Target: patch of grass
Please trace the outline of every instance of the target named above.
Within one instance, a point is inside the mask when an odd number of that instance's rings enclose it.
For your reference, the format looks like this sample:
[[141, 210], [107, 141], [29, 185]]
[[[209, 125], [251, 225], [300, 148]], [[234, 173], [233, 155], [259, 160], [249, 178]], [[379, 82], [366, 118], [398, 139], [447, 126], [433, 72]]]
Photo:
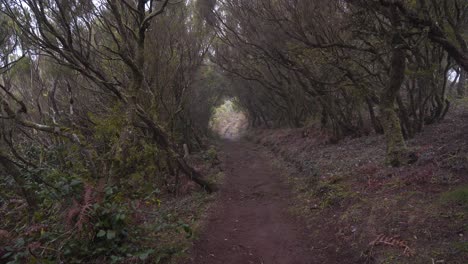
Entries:
[[400, 258], [398, 255], [399, 254], [395, 252], [393, 252], [397, 250], [391, 250], [383, 252], [382, 251], [383, 258], [380, 263], [385, 264], [391, 264], [398, 263]]
[[[167, 233], [165, 237], [168, 245], [163, 255], [167, 259], [161, 259], [161, 263], [177, 263], [184, 262], [189, 256], [189, 250], [192, 245], [193, 241], [197, 240], [201, 234], [204, 221], [208, 209], [217, 198], [216, 194], [209, 195], [204, 192], [196, 192], [184, 198], [175, 200], [174, 201], [176, 204], [170, 206], [169, 208], [174, 210], [171, 213], [178, 216], [185, 225], [183, 225], [183, 229], [180, 229], [178, 233]], [[216, 185], [220, 185], [224, 182], [225, 176], [224, 172], [220, 171], [209, 174], [207, 181]]]
[[207, 180], [209, 183], [217, 186], [222, 185], [223, 181], [224, 183], [225, 176], [224, 172], [221, 171], [215, 174], [210, 175], [207, 179]]
[[359, 202], [354, 203], [345, 210], [340, 217], [340, 220], [343, 221], [351, 223], [358, 224], [361, 222], [363, 217], [369, 209], [367, 203], [363, 198], [359, 198]]
[[339, 181], [334, 178], [329, 181], [320, 182], [317, 186], [315, 191], [315, 195], [321, 200], [319, 205], [322, 209], [338, 205], [340, 205], [344, 199], [350, 195], [350, 194], [343, 185], [338, 183]]
[[463, 105], [467, 105], [468, 103], [468, 97], [465, 97], [461, 98], [452, 98], [452, 103], [456, 106]]
[[205, 153], [205, 159], [211, 162], [212, 162], [217, 159], [217, 151], [215, 146], [211, 145], [207, 151]]
[[441, 195], [441, 199], [443, 203], [450, 203], [464, 205], [468, 205], [468, 184], [467, 186], [463, 186], [456, 189], [452, 191], [446, 192]]
[[453, 246], [458, 252], [463, 253], [468, 253], [468, 242], [455, 242], [453, 245]]
[[216, 199], [214, 195], [209, 195], [203, 192], [196, 192], [188, 196], [168, 201], [166, 205], [161, 206], [156, 221], [165, 221], [160, 217], [179, 220], [174, 224], [177, 228], [157, 230], [158, 232], [154, 233], [154, 229], [152, 224], [148, 224], [146, 233], [149, 238], [149, 243], [154, 243], [154, 248], [159, 247], [157, 255], [160, 259], [153, 263], [178, 263], [188, 257], [188, 251], [194, 241], [198, 238], [202, 228], [203, 219], [211, 203]]

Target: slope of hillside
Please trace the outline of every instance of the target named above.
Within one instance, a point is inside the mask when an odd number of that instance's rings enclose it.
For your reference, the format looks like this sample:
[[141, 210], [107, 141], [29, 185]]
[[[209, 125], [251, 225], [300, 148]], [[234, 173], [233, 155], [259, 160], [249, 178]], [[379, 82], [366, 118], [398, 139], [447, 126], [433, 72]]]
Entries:
[[305, 217], [310, 231], [309, 236], [316, 238], [320, 246], [318, 250], [331, 250], [337, 253], [352, 250], [359, 253], [350, 263], [465, 263], [468, 258], [468, 125], [468, 109], [466, 102], [458, 102], [449, 115], [440, 123], [426, 127], [423, 133], [408, 141], [408, 145], [418, 154], [418, 160], [415, 164], [399, 168], [392, 168], [384, 165], [385, 149], [383, 137], [373, 135], [365, 137], [344, 140], [336, 144], [328, 144], [326, 135], [318, 130], [310, 129], [262, 130], [250, 134], [249, 139], [271, 150], [279, 158], [278, 167], [288, 167], [287, 177], [294, 187], [297, 200], [295, 205], [290, 208], [296, 213]]

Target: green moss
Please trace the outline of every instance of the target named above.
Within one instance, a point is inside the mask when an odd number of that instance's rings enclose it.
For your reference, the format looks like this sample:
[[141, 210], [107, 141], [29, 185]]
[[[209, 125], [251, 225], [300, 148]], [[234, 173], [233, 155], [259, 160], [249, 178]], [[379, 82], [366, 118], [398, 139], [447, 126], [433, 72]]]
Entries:
[[206, 154], [207, 152], [207, 157], [211, 160], [216, 159], [217, 157], [217, 153], [216, 149], [213, 145], [207, 150]]
[[315, 194], [320, 200], [319, 206], [323, 209], [334, 206], [340, 205], [345, 198], [350, 196], [350, 194], [342, 184], [338, 184], [335, 179], [330, 180], [332, 181], [320, 182], [315, 189]]
[[212, 164], [216, 164], [218, 160], [218, 153], [215, 146], [211, 145], [204, 153], [204, 159], [208, 162]]
[[384, 129], [387, 147], [387, 152], [386, 163], [392, 166], [397, 167], [402, 165], [406, 163], [405, 159], [408, 151], [404, 140], [400, 124], [400, 121], [393, 107], [384, 107], [381, 109], [382, 115], [382, 124]]

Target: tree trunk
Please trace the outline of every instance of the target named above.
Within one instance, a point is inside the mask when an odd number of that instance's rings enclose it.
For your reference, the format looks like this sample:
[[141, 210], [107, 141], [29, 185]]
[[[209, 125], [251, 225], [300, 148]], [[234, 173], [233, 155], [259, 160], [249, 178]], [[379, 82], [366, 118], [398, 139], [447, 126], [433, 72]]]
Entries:
[[33, 193], [26, 188], [26, 182], [20, 172], [16, 165], [1, 153], [0, 154], [0, 165], [5, 169], [6, 173], [10, 174], [13, 178], [19, 190], [19, 194], [26, 200], [28, 207], [28, 215], [30, 220], [31, 220], [35, 212], [38, 208], [37, 200]]
[[372, 100], [368, 97], [367, 96], [366, 101], [368, 108], [369, 114], [374, 130], [377, 134], [382, 134], [384, 133], [383, 130], [380, 120], [376, 117]]
[[457, 88], [457, 93], [458, 97], [463, 98], [465, 95], [465, 88], [466, 80], [468, 76], [467, 77], [467, 72], [462, 69], [461, 68], [461, 73], [459, 77]]
[[403, 133], [406, 129], [406, 134], [404, 134], [404, 138], [413, 138], [415, 134], [413, 122], [410, 120], [408, 111], [400, 95], [397, 95], [397, 103], [399, 108], [401, 123], [399, 124], [403, 127], [402, 128]]
[[405, 52], [403, 48], [404, 42], [399, 32], [397, 24], [399, 19], [396, 13], [395, 7], [392, 7], [394, 30], [395, 30], [392, 40], [392, 52], [388, 86], [383, 89], [381, 96], [381, 108], [382, 124], [384, 131], [386, 141], [387, 153], [386, 162], [393, 166], [399, 166], [406, 163], [407, 156], [407, 149], [402, 132], [399, 118], [395, 110], [395, 100], [404, 81], [406, 63]]

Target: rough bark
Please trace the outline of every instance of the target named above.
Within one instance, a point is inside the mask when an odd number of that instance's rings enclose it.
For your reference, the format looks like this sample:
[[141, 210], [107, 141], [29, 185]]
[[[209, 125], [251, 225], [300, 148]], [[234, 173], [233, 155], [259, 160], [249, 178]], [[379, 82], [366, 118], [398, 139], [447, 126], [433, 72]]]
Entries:
[[405, 76], [406, 61], [404, 48], [403, 47], [404, 42], [399, 31], [398, 21], [398, 17], [394, 8], [392, 9], [392, 23], [394, 23], [394, 32], [392, 40], [392, 49], [391, 61], [388, 85], [383, 90], [381, 96], [381, 120], [386, 140], [387, 152], [386, 162], [393, 166], [399, 166], [405, 163], [408, 153], [402, 132], [399, 118], [395, 109], [395, 102], [400, 89], [403, 83]]
[[369, 98], [366, 98], [366, 102], [368, 107], [369, 114], [374, 130], [377, 134], [381, 134], [385, 133], [383, 131], [382, 125], [380, 121], [377, 117], [374, 110], [374, 106], [372, 102]]

